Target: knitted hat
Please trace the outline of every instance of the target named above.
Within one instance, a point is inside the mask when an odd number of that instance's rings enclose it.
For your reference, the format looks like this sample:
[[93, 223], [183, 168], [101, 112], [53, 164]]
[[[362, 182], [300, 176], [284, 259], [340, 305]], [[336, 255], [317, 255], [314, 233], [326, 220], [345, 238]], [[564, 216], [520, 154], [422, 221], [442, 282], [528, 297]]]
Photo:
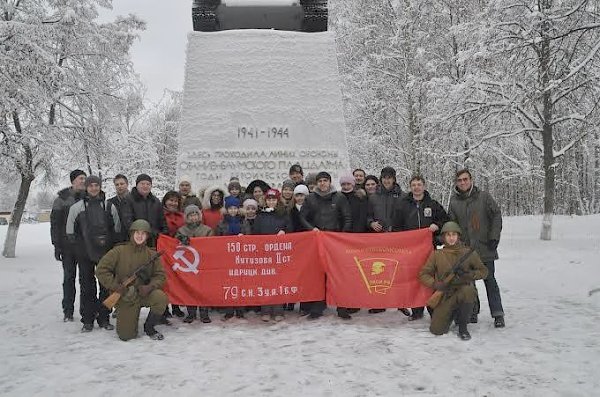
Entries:
[[288, 179], [288, 180], [283, 181], [282, 185], [282, 189], [287, 187], [293, 190], [295, 189], [296, 183], [291, 180]]
[[190, 214], [194, 213], [198, 213], [201, 217], [201, 212], [198, 206], [193, 204], [189, 204], [185, 209], [184, 212], [186, 219]]
[[256, 200], [252, 199], [246, 199], [243, 203], [243, 208], [246, 209], [251, 206], [257, 209], [258, 209], [258, 203]]
[[141, 174], [137, 176], [136, 181], [136, 185], [140, 183], [142, 181], [148, 181], [151, 185], [152, 183], [152, 179], [149, 175], [145, 174]]
[[189, 176], [185, 175], [181, 177], [180, 176], [179, 182], [180, 184], [186, 182], [186, 183], [190, 183], [191, 185], [191, 178]]
[[316, 181], [317, 181], [324, 178], [329, 180], [330, 181], [332, 180], [331, 176], [328, 172], [322, 171], [316, 175]]
[[69, 177], [70, 177], [70, 181], [73, 182], [78, 176], [82, 175], [86, 176], [87, 175], [83, 170], [77, 169], [72, 171], [71, 170]]
[[294, 188], [294, 195], [298, 194], [302, 194], [306, 196], [310, 195], [309, 194], [308, 186], [301, 184]]
[[268, 190], [265, 195], [268, 198], [274, 198], [272, 197], [279, 199], [281, 194], [279, 190], [270, 188], [272, 189], [270, 189]]
[[345, 183], [350, 183], [354, 186], [356, 183], [354, 177], [351, 175], [341, 175], [339, 181], [340, 185], [344, 184]]
[[86, 188], [90, 186], [93, 183], [98, 184], [101, 188], [102, 183], [101, 179], [97, 176], [93, 175], [91, 175], [87, 177], [85, 181], [85, 186]]
[[241, 202], [239, 201], [241, 200], [236, 197], [232, 196], [229, 196], [225, 198], [225, 207], [226, 209], [232, 207], [238, 207], [239, 209]]

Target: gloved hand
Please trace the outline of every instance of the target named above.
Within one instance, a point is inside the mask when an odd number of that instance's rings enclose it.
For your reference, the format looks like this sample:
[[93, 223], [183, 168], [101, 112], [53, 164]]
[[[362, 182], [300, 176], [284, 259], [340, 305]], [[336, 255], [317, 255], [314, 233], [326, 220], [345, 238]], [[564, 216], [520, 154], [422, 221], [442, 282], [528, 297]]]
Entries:
[[447, 290], [448, 286], [442, 281], [437, 281], [433, 284], [432, 288], [437, 291], [440, 291], [444, 292]]
[[180, 235], [178, 238], [182, 245], [188, 246], [190, 244], [190, 240], [188, 236]]
[[138, 292], [141, 297], [145, 297], [149, 295], [154, 289], [154, 286], [150, 285], [142, 285], [138, 287]]
[[121, 295], [125, 295], [127, 293], [128, 287], [125, 286], [121, 284], [119, 284], [119, 286], [113, 291], [119, 293]]
[[494, 251], [496, 250], [499, 244], [499, 240], [491, 239], [493, 240], [489, 240], [487, 244], [489, 250]]
[[59, 247], [55, 247], [54, 252], [54, 256], [57, 261], [62, 261], [62, 255], [63, 255], [62, 251]]

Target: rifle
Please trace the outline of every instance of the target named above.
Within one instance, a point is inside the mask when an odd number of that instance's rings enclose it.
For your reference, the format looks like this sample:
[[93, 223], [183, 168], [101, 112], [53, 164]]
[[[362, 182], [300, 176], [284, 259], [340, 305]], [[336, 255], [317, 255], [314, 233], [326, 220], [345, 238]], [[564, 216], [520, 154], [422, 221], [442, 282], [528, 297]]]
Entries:
[[[152, 255], [150, 259], [135, 270], [133, 274], [126, 279], [122, 284], [121, 282], [121, 287], [126, 288], [133, 284], [138, 277], [138, 273], [146, 267], [154, 262], [159, 257], [164, 254], [163, 250]], [[102, 302], [104, 306], [111, 310], [114, 307], [121, 297], [121, 293], [114, 291], [111, 295]]]
[[[474, 251], [474, 248], [470, 248], [468, 252], [467, 252], [462, 256], [459, 259], [456, 263], [452, 268], [448, 275], [443, 278], [444, 285], [448, 285], [456, 275], [456, 272]], [[445, 292], [444, 291], [436, 290], [431, 296], [428, 300], [426, 304], [428, 307], [435, 308], [440, 302]]]

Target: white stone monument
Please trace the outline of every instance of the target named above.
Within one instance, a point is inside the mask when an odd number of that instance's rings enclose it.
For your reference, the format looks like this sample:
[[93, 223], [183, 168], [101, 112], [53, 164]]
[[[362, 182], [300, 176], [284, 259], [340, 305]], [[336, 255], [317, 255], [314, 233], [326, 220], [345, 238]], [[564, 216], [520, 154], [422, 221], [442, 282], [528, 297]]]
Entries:
[[178, 176], [188, 176], [196, 188], [208, 185], [226, 185], [232, 175], [238, 177], [244, 186], [254, 179], [261, 179], [274, 186], [280, 186], [282, 181], [288, 178], [288, 169], [297, 162], [304, 168], [305, 176], [309, 172], [327, 171], [331, 173], [335, 184], [340, 173], [350, 171], [334, 38], [332, 32], [308, 33], [268, 30], [230, 30], [218, 32], [193, 32], [189, 33], [181, 129], [179, 136]]

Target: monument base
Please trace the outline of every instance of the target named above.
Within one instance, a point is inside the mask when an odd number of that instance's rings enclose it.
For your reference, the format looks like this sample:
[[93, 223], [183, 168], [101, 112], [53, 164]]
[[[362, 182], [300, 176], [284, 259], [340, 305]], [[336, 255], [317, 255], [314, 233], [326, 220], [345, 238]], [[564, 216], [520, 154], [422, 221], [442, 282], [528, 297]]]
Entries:
[[300, 163], [306, 172], [330, 171], [335, 179], [342, 172], [348, 172], [349, 166], [341, 94], [333, 34], [329, 32], [311, 34], [270, 30], [239, 30], [212, 33], [192, 32], [189, 36], [179, 149], [178, 174], [189, 176], [196, 187], [203, 185], [226, 184], [231, 176], [237, 176], [244, 185], [254, 179], [262, 179], [276, 187], [288, 177], [289, 166]]

